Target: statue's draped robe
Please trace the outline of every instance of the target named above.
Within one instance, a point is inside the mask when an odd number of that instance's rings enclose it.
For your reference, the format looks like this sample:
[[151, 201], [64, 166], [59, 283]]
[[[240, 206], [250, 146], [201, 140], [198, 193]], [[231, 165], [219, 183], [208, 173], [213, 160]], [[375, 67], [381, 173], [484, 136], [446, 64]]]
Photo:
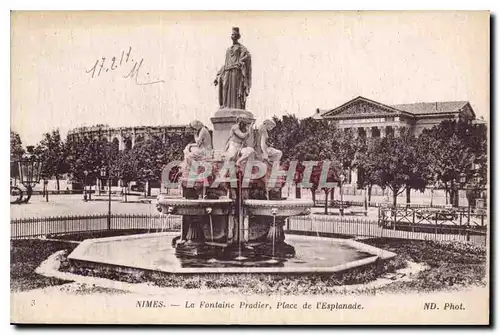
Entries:
[[245, 109], [246, 105], [246, 99], [249, 93], [251, 86], [251, 56], [247, 49], [242, 44], [236, 43], [227, 49], [224, 66], [220, 69], [217, 75], [219, 82], [219, 103], [221, 108], [230, 108]]

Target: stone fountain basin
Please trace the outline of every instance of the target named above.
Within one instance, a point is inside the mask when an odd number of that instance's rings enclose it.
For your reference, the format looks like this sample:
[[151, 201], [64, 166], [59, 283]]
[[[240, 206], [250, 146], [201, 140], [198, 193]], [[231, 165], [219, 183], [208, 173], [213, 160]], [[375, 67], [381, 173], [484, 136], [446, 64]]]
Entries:
[[249, 199], [244, 201], [244, 209], [246, 214], [250, 215], [263, 216], [267, 216], [286, 217], [295, 216], [303, 214], [309, 214], [309, 209], [313, 206], [313, 202], [309, 200], [296, 199], [292, 200], [261, 200]]
[[[162, 209], [162, 213], [168, 213], [169, 208], [173, 208], [173, 212], [170, 214], [179, 215], [205, 215], [209, 214], [214, 215], [227, 215], [231, 213], [232, 209], [233, 200], [228, 198], [226, 199], [192, 199], [170, 198], [160, 195], [157, 199], [158, 204]], [[212, 209], [210, 213], [208, 213], [208, 209]]]

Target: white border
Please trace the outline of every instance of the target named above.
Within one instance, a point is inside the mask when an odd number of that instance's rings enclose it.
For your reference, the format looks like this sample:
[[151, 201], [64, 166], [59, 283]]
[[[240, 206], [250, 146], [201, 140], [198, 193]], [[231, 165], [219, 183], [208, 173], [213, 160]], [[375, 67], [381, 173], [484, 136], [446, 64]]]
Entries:
[[[167, 4], [162, 1], [152, 1], [148, 0], [134, 1], [125, 0], [108, 3], [97, 0], [90, 0], [77, 2], [61, 1], [17, 1], [2, 1], [2, 16], [1, 35], [3, 48], [1, 54], [1, 61], [3, 72], [1, 77], [2, 87], [1, 92], [4, 122], [0, 122], [5, 129], [1, 133], [4, 139], [1, 143], [1, 155], [6, 158], [9, 150], [7, 139], [10, 110], [9, 104], [10, 96], [9, 76], [10, 24], [10, 10], [20, 10], [91, 9], [109, 10], [114, 9], [139, 9], [143, 10], [162, 9], [178, 10], [185, 9], [237, 9], [241, 10], [256, 9], [274, 10], [278, 9], [299, 10], [353, 10], [458, 10], [491, 10], [493, 14], [499, 15], [499, 0], [450, 1], [424, 0], [410, 2], [406, 1], [387, 1], [354, 0], [338, 2], [308, 0], [310, 1], [294, 1], [290, 0], [282, 3], [271, 3], [267, 1], [261, 1], [251, 0], [243, 2], [227, 1], [189, 1], [171, 2]], [[6, 191], [3, 191], [1, 202], [5, 218], [3, 226], [2, 252], [1, 263], [4, 275], [8, 271], [10, 250], [8, 239], [9, 233], [7, 222], [10, 218]], [[2, 326], [2, 334], [13, 332], [14, 328], [9, 325], [10, 314], [9, 287], [9, 276], [0, 276], [2, 283]], [[1, 181], [6, 184], [2, 189], [7, 191], [7, 175], [9, 167], [5, 158], [2, 165], [2, 173], [5, 177]], [[498, 196], [491, 208], [500, 208]], [[440, 329], [425, 329], [426, 333], [437, 333]], [[498, 228], [492, 239], [498, 241]], [[492, 95], [499, 96], [497, 85]], [[495, 44], [498, 44], [498, 35], [495, 33]], [[336, 332], [343, 332], [347, 330], [335, 329]], [[495, 148], [500, 147], [495, 140]], [[498, 15], [495, 22], [498, 28]], [[495, 255], [491, 255], [492, 260], [496, 259]], [[169, 332], [177, 331], [169, 328]], [[496, 183], [492, 187], [498, 188]], [[385, 333], [385, 329], [378, 330]], [[491, 165], [496, 166], [493, 160]], [[407, 333], [412, 330], [403, 330]], [[331, 331], [329, 328], [323, 331]], [[498, 61], [498, 55], [495, 60]]]

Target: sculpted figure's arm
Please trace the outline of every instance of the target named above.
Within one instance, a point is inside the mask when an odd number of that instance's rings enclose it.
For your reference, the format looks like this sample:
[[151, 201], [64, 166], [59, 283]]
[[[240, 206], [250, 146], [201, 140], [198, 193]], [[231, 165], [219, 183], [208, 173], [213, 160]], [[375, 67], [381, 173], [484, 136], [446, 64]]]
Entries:
[[196, 141], [196, 145], [201, 148], [203, 146], [205, 139], [205, 135], [206, 129], [204, 128], [202, 128], [198, 136], [195, 140]]
[[247, 49], [245, 48], [243, 49], [242, 50], [241, 56], [239, 60], [240, 64], [242, 64], [251, 58], [251, 56]]
[[214, 85], [217, 86], [221, 75], [223, 74], [225, 66], [222, 66], [220, 70], [217, 72], [216, 77], [214, 81]]
[[238, 125], [234, 125], [232, 128], [232, 131], [234, 134], [236, 136], [242, 140], [243, 140], [248, 136], [248, 132], [244, 132], [240, 131], [239, 127]]

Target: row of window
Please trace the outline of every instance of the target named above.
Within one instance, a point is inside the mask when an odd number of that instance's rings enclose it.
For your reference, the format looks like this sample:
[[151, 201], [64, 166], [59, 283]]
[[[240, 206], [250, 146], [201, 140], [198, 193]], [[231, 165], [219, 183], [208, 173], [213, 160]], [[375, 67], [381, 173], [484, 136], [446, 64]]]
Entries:
[[[371, 137], [381, 137], [381, 127], [377, 127], [373, 126], [375, 127], [371, 127]], [[385, 129], [385, 136], [390, 136], [390, 135], [394, 136], [395, 132], [394, 128], [391, 126], [386, 126]], [[357, 128], [357, 135], [360, 137], [366, 137], [367, 135], [366, 129], [364, 127], [361, 127]], [[356, 128], [344, 128], [344, 131], [356, 131]]]

